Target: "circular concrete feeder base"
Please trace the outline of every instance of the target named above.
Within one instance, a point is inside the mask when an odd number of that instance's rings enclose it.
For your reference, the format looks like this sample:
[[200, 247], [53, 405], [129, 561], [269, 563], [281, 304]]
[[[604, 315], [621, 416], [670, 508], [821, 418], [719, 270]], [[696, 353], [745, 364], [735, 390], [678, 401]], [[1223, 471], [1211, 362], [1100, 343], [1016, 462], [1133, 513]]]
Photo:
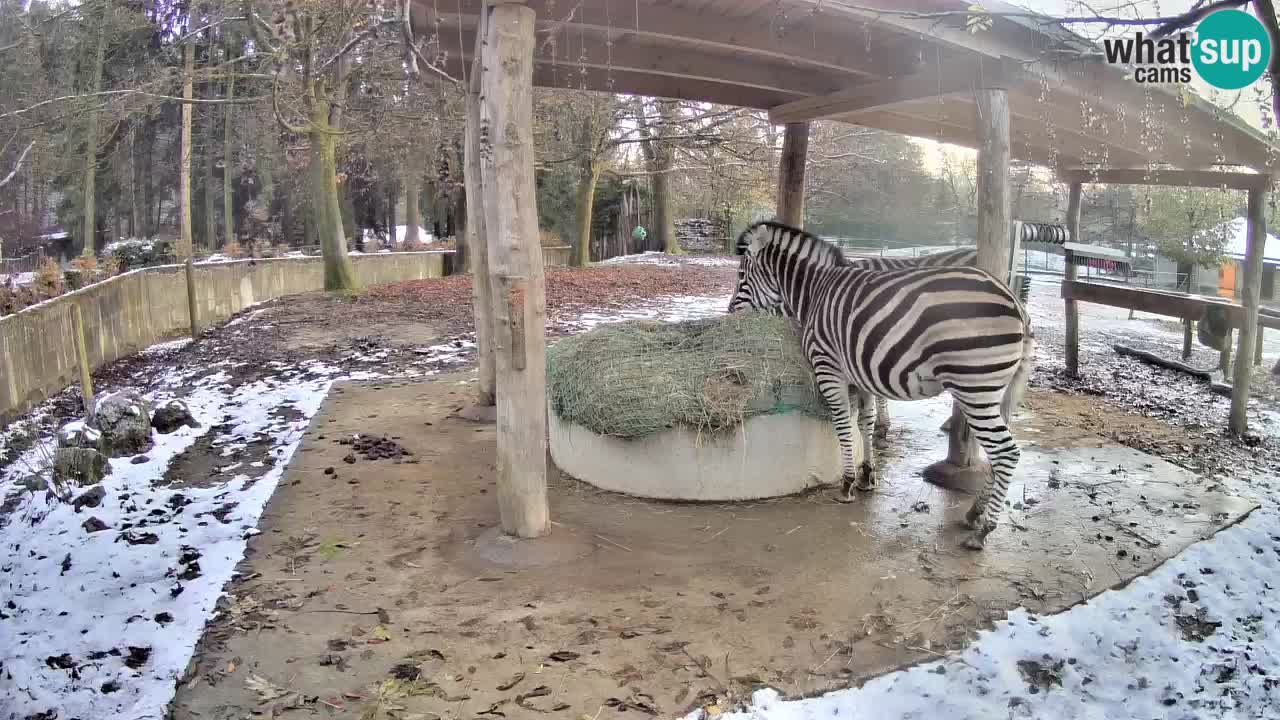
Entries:
[[753, 416], [732, 432], [709, 436], [679, 427], [638, 439], [623, 439], [599, 435], [580, 425], [560, 419], [553, 411], [549, 413], [550, 448], [553, 460], [562, 471], [598, 488], [644, 498], [692, 501], [730, 501], [780, 497], [838, 481], [841, 474], [839, 446], [833, 429], [829, 422], [800, 414]]

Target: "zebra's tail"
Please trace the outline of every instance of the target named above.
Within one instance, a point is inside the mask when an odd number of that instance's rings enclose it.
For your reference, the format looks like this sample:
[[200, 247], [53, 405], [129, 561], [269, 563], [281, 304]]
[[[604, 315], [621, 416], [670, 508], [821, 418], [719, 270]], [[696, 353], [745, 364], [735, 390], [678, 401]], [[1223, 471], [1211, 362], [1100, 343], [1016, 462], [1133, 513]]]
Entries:
[[1021, 358], [1018, 365], [1001, 401], [1001, 413], [1007, 425], [1020, 405], [1031, 373], [1034, 355], [1034, 337], [1029, 326], [1027, 326], [1022, 346]]

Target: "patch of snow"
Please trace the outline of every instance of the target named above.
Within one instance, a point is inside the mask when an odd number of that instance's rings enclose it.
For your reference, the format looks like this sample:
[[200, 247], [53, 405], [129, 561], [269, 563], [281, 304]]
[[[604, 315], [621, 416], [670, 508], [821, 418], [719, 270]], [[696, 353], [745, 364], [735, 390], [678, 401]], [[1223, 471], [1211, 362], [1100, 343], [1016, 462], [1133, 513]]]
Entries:
[[[28, 494], [8, 525], [0, 530], [0, 553], [5, 603], [0, 609], [0, 637], [4, 637], [4, 672], [0, 677], [0, 705], [18, 717], [56, 709], [62, 717], [114, 717], [124, 720], [161, 717], [226, 581], [230, 580], [261, 513], [310, 421], [341, 369], [315, 362], [231, 389], [223, 372], [199, 378], [184, 400], [201, 426], [152, 436], [154, 446], [139, 465], [126, 458], [111, 459], [111, 471], [102, 484], [105, 495], [100, 506], [76, 512], [71, 504], [39, 494]], [[251, 440], [270, 440], [271, 467], [256, 477], [240, 473], [204, 487], [168, 487], [163, 478], [170, 463], [198, 439], [229, 419], [213, 439], [214, 447], [245, 447]], [[38, 444], [0, 475], [0, 496], [7, 495], [48, 450], [48, 442]], [[159, 403], [198, 370], [183, 375], [171, 370], [145, 398]], [[108, 527], [94, 531], [81, 526], [92, 516]], [[297, 411], [289, 420], [274, 412], [282, 407]]]
[[142, 350], [141, 354], [149, 356], [160, 355], [175, 351], [185, 347], [192, 342], [192, 338], [185, 337], [154, 344]]
[[0, 274], [0, 286], [12, 284], [14, 286], [23, 286], [35, 283], [35, 272], [21, 272], [10, 274]]
[[[748, 711], [721, 715], [724, 720], [809, 720], [819, 718], [1030, 718], [1271, 718], [1280, 704], [1280, 684], [1272, 675], [1280, 664], [1280, 612], [1273, 598], [1280, 571], [1280, 545], [1274, 535], [1280, 514], [1274, 508], [1256, 511], [1243, 522], [1193, 546], [1123, 589], [1105, 592], [1082, 606], [1045, 618], [1017, 608], [967, 649], [942, 659], [874, 678], [859, 688], [837, 691], [816, 698], [784, 701], [775, 690], [758, 690]], [[1036, 667], [1048, 669], [1052, 681], [1039, 685], [1027, 675]], [[688, 717], [703, 717], [699, 710]]]
[[135, 238], [122, 238], [118, 240], [110, 243], [103, 247], [103, 253], [108, 255], [115, 254], [117, 251], [128, 248], [146, 252], [150, 252], [154, 246], [154, 241], [145, 239]]
[[725, 256], [669, 255], [661, 251], [647, 251], [637, 254], [618, 256], [594, 263], [594, 265], [644, 264], [669, 266], [686, 265], [693, 265], [713, 267], [736, 266], [740, 263], [737, 258]]
[[[395, 229], [396, 244], [404, 244], [408, 231], [408, 225], [397, 225]], [[419, 226], [419, 230], [418, 241], [422, 243], [428, 243], [436, 241], [434, 235], [425, 228]], [[378, 241], [377, 235], [372, 229], [366, 228], [363, 232], [363, 237], [366, 242], [373, 241]]]

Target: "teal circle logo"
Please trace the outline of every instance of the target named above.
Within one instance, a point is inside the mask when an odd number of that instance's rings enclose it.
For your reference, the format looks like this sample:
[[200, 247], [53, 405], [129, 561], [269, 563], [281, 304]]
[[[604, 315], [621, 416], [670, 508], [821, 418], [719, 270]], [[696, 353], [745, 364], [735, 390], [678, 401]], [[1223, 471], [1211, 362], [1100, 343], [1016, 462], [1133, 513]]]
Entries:
[[1192, 62], [1200, 76], [1209, 84], [1219, 89], [1234, 90], [1243, 88], [1258, 80], [1267, 68], [1273, 50], [1268, 34], [1259, 20], [1249, 13], [1238, 10], [1220, 10], [1209, 15], [1197, 26]]

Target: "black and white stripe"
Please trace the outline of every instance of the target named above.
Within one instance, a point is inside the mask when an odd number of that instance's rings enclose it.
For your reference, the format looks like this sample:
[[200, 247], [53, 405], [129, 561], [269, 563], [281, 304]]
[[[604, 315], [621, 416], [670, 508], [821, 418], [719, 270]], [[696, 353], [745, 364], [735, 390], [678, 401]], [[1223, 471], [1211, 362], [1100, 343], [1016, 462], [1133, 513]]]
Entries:
[[[964, 543], [978, 549], [995, 525], [1021, 452], [1005, 423], [1030, 372], [1032, 345], [1028, 317], [1015, 295], [999, 280], [979, 268], [950, 266], [879, 270], [847, 262], [836, 247], [807, 232], [770, 221], [750, 226], [738, 239], [737, 250], [742, 257], [738, 286], [728, 311], [749, 307], [784, 313], [798, 322], [804, 350], [814, 370], [817, 387], [828, 404], [841, 448], [845, 499], [852, 499], [852, 489], [872, 490], [876, 473], [872, 437], [875, 415], [872, 397], [917, 401], [949, 391], [963, 411], [972, 432], [986, 453], [994, 471], [965, 518], [974, 532]], [[862, 467], [856, 467], [851, 418], [855, 408], [862, 445]]]
[[[890, 270], [923, 267], [965, 266], [977, 267], [977, 250], [972, 248], [963, 248], [908, 258], [884, 257], [855, 257], [849, 259], [849, 263], [865, 269], [882, 270]], [[890, 425], [887, 402], [884, 397], [876, 396], [876, 412], [874, 436], [877, 441], [886, 440]]]

